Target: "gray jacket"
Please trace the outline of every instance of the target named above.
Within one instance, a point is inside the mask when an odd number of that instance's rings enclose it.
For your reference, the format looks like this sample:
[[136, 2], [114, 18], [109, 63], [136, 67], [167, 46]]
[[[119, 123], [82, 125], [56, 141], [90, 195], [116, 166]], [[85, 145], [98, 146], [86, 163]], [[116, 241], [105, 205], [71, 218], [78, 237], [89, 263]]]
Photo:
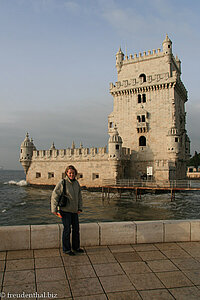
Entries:
[[[67, 201], [67, 205], [64, 207], [62, 207], [62, 211], [66, 212], [77, 213], [78, 211], [82, 211], [82, 202], [81, 189], [79, 184], [77, 180], [72, 181], [67, 177], [65, 178], [66, 184], [66, 188], [65, 195], [68, 197], [69, 201]], [[63, 188], [62, 179], [56, 186], [53, 191], [52, 193], [51, 200], [51, 212], [57, 212], [57, 204], [61, 195], [63, 191]]]

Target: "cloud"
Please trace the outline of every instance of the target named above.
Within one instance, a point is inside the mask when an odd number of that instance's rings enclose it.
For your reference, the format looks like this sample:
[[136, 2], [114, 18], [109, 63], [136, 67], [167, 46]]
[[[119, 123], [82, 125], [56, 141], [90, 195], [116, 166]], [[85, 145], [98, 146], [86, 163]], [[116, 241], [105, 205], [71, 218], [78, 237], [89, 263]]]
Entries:
[[137, 37], [137, 43], [139, 39], [146, 40], [153, 40], [153, 36], [167, 33], [170, 35], [177, 31], [181, 34], [190, 34], [193, 30], [190, 24], [190, 20], [196, 19], [197, 15], [189, 8], [179, 6], [177, 10], [177, 6], [174, 6], [174, 2], [167, 0], [161, 0], [143, 1], [135, 0], [133, 4], [133, 2], [126, 1], [121, 3], [115, 0], [111, 0], [106, 3], [105, 1], [98, 1], [101, 8], [101, 15], [113, 28], [123, 39], [134, 39], [134, 36]]
[[64, 7], [69, 11], [74, 14], [76, 14], [81, 12], [81, 8], [79, 4], [74, 1], [68, 1], [64, 2]]

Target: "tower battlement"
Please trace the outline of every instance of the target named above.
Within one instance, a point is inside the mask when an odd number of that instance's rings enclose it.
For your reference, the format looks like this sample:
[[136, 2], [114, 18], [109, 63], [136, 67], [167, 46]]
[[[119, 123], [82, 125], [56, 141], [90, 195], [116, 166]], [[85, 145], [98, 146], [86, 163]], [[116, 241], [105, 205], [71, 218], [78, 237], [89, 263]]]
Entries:
[[102, 147], [96, 148], [98, 147], [84, 148], [73, 148], [59, 149], [41, 150], [37, 150], [33, 151], [33, 155], [32, 160], [46, 160], [59, 159], [63, 160], [74, 159], [78, 160], [79, 159], [90, 159], [94, 158], [95, 159], [107, 156], [108, 155], [107, 151], [107, 147], [105, 146], [106, 147]]
[[[73, 148], [60, 149], [40, 150], [34, 150], [33, 152], [32, 161], [55, 160], [76, 160], [95, 159], [99, 159], [103, 158], [104, 159], [108, 157], [108, 153], [106, 145], [105, 147], [101, 147], [97, 148], [98, 147], [84, 148], [77, 148], [73, 149]], [[122, 158], [129, 157], [130, 155], [130, 149], [124, 148], [122, 148]]]

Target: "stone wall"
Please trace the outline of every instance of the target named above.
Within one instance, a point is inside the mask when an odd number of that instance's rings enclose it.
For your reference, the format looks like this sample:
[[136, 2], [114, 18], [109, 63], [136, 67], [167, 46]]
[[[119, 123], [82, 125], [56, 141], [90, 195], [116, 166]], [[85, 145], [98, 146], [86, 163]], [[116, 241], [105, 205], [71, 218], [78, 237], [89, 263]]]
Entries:
[[58, 181], [62, 179], [65, 170], [68, 165], [73, 165], [77, 168], [78, 172], [78, 180], [81, 186], [94, 187], [102, 186], [102, 180], [106, 178], [113, 179], [115, 175], [115, 171], [112, 167], [112, 162], [109, 161], [107, 155], [106, 158], [97, 159], [91, 160], [84, 159], [76, 160], [70, 159], [72, 160], [51, 160], [47, 161], [37, 160], [39, 161], [33, 160], [30, 166], [27, 174], [26, 179], [29, 184], [38, 185], [55, 185]]
[[[138, 244], [143, 243], [178, 242], [200, 241], [200, 220], [173, 220], [165, 221], [162, 220], [158, 221], [146, 221], [124, 222], [87, 223], [80, 224], [81, 240], [81, 246], [113, 245], [120, 244]], [[62, 244], [62, 232], [63, 224], [53, 224], [51, 225], [36, 225], [14, 226], [10, 226], [0, 227], [0, 251], [11, 250], [36, 249], [53, 248], [59, 248]]]

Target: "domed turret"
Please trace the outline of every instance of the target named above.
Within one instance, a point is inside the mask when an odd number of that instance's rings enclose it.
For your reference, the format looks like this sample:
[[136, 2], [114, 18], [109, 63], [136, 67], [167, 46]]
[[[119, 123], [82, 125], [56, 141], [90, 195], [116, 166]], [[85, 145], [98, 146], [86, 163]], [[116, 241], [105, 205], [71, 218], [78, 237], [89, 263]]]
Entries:
[[167, 34], [166, 33], [166, 37], [162, 44], [163, 44], [163, 50], [164, 54], [172, 54], [172, 42], [169, 38]]
[[120, 46], [119, 50], [116, 55], [116, 63], [117, 71], [120, 72], [124, 58], [124, 54], [121, 49], [121, 48]]
[[108, 143], [109, 160], [110, 159], [120, 159], [122, 154], [122, 138], [120, 137], [118, 132], [116, 126], [115, 126], [113, 131], [110, 133], [110, 137]]
[[35, 146], [34, 146], [32, 138], [30, 141], [29, 136], [29, 134], [27, 133], [25, 138], [21, 145], [20, 152], [20, 162], [22, 165], [24, 169], [24, 170], [26, 174], [31, 163], [31, 159], [33, 154], [33, 150], [36, 150]]

